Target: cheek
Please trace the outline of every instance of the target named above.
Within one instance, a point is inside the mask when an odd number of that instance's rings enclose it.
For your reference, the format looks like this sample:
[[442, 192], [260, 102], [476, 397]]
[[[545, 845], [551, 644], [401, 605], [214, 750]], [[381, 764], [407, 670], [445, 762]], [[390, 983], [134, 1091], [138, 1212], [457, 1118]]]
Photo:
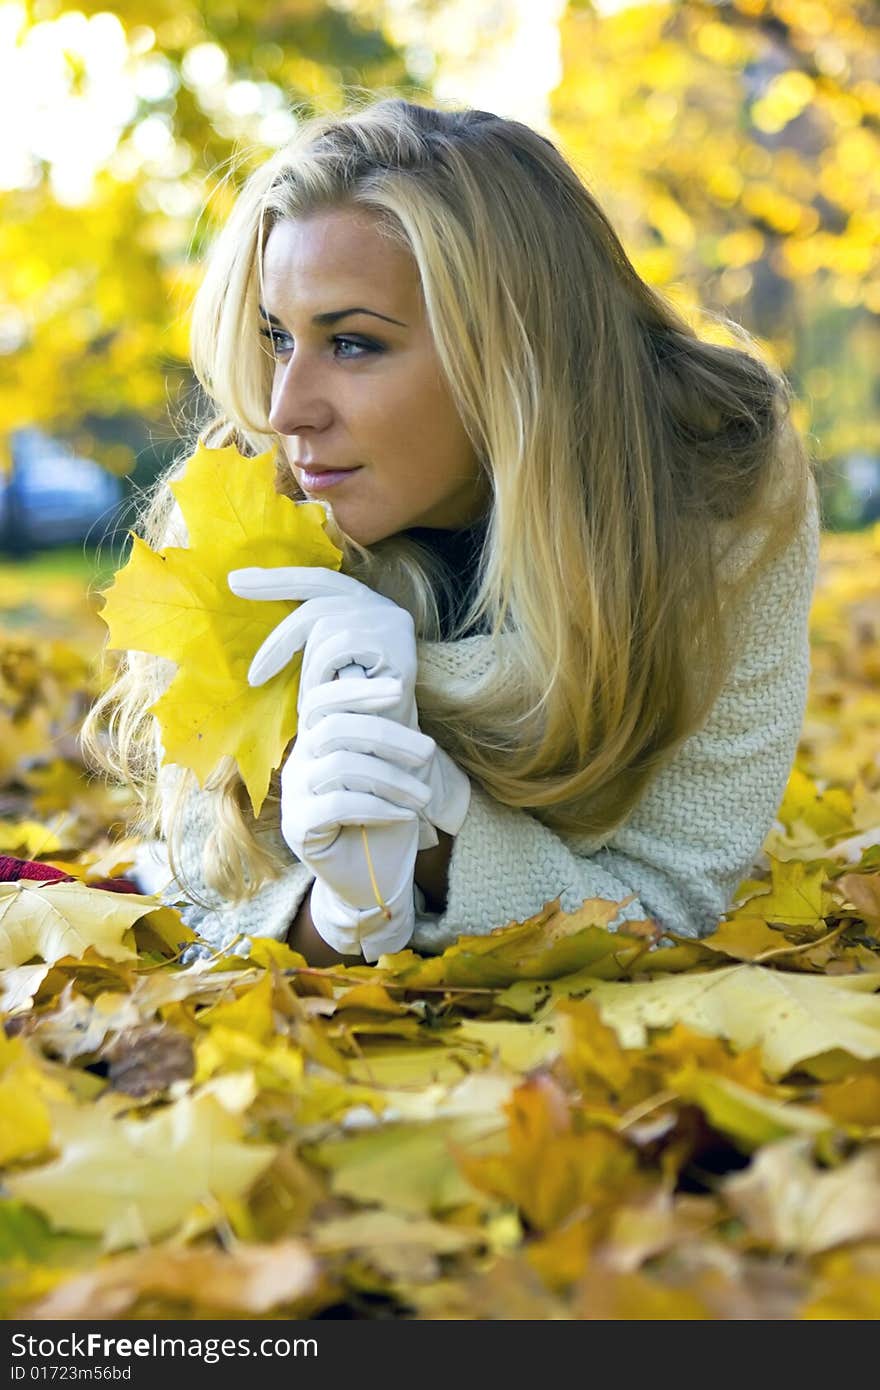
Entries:
[[431, 459], [440, 462], [461, 452], [463, 432], [457, 417], [447, 399], [434, 388], [399, 393], [393, 402], [388, 402], [380, 415], [379, 427], [398, 438], [403, 446], [417, 449], [419, 458], [428, 463]]
[[[380, 381], [378, 377], [353, 383], [347, 399], [348, 423], [361, 448], [372, 456], [372, 461], [398, 476], [402, 482], [418, 481], [438, 483], [453, 473], [460, 478], [471, 454], [470, 444], [444, 384], [437, 377], [436, 370], [424, 368], [390, 373]], [[413, 460], [418, 462], [418, 470], [413, 469]]]
[[350, 417], [349, 422], [358, 444], [374, 463], [406, 480], [412, 470], [413, 459], [418, 462], [421, 473], [438, 448], [436, 423], [417, 398], [407, 395], [393, 396], [373, 393]]

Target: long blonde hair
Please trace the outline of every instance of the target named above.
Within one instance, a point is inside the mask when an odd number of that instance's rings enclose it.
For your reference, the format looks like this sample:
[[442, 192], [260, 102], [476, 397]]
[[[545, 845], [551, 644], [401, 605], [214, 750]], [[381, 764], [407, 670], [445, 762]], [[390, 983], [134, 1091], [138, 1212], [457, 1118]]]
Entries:
[[[653, 777], [705, 721], [735, 658], [734, 623], [758, 574], [794, 540], [818, 495], [812, 462], [790, 418], [791, 388], [740, 326], [713, 315], [737, 343], [727, 346], [703, 340], [671, 304], [640, 279], [597, 200], [552, 143], [522, 123], [475, 109], [440, 109], [389, 96], [304, 120], [291, 141], [248, 176], [210, 251], [191, 317], [191, 357], [211, 408], [178, 460], [153, 486], [137, 529], [154, 549], [181, 541], [170, 484], [198, 441], [217, 448], [232, 442], [249, 457], [278, 443], [267, 419], [274, 363], [257, 331], [263, 248], [274, 222], [336, 207], [366, 208], [415, 257], [437, 355], [493, 497], [475, 594], [449, 640], [482, 623], [493, 655], [450, 693], [420, 674], [416, 692], [421, 725], [499, 802], [528, 810], [551, 829], [600, 841], [625, 819]], [[183, 774], [174, 806], [161, 817], [153, 703], [169, 682], [172, 664], [129, 651], [84, 724], [82, 740], [95, 764], [138, 787], [144, 808], [137, 829], [164, 833], [175, 865], [183, 805], [196, 777]], [[277, 772], [258, 824], [245, 804], [235, 763], [228, 757], [207, 782], [215, 814], [202, 869], [208, 886], [232, 900], [249, 896], [290, 861], [259, 836], [279, 820]], [[450, 576], [414, 538], [393, 535], [366, 549], [334, 526], [345, 569], [411, 611], [421, 641], [440, 641], [436, 594]], [[306, 501], [291, 471], [278, 470], [277, 490]], [[723, 563], [747, 552], [751, 563]]]

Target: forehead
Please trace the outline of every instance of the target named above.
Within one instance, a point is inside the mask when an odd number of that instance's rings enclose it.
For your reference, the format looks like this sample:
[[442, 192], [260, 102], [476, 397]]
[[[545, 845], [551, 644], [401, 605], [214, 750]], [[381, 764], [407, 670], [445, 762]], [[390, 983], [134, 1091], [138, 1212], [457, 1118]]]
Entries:
[[[317, 306], [317, 300], [327, 296], [383, 294], [397, 301], [400, 309], [404, 301], [409, 305], [419, 293], [419, 280], [416, 262], [408, 251], [381, 233], [376, 218], [364, 210], [336, 209], [302, 217], [281, 219], [271, 228], [263, 252], [263, 281], [268, 299], [283, 301], [314, 299], [317, 307], [343, 307], [343, 303]], [[358, 304], [359, 298], [344, 301]]]

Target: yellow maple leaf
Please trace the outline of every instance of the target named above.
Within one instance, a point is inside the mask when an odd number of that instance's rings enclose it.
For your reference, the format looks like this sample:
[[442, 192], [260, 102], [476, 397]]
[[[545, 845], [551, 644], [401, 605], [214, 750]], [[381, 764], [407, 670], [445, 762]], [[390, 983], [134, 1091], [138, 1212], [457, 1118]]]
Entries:
[[538, 1072], [523, 1082], [513, 1093], [504, 1107], [508, 1119], [507, 1150], [474, 1155], [463, 1152], [457, 1155], [462, 1173], [474, 1186], [516, 1206], [533, 1229], [548, 1232], [580, 1210], [617, 1198], [623, 1190], [638, 1189], [637, 1158], [623, 1139], [598, 1127], [579, 1133], [567, 1095], [554, 1076]]
[[211, 450], [200, 444], [181, 478], [170, 485], [187, 525], [189, 545], [154, 551], [133, 534], [131, 555], [106, 592], [101, 616], [110, 630], [110, 648], [143, 650], [176, 662], [178, 669], [167, 691], [150, 707], [159, 722], [166, 761], [192, 769], [202, 785], [225, 755], [233, 756], [257, 816], [265, 799], [272, 769], [278, 766], [297, 728], [297, 702], [302, 653], [298, 653], [289, 667], [259, 687], [248, 686], [247, 673], [255, 652], [279, 622], [299, 605], [293, 601], [254, 602], [233, 594], [226, 579], [230, 570], [252, 566], [304, 565], [338, 570], [343, 556], [324, 530], [328, 516], [321, 503], [296, 503], [274, 490], [274, 449], [251, 459], [242, 456], [234, 446]]
[[554, 1060], [562, 1049], [561, 1027], [552, 1017], [538, 1022], [511, 1022], [499, 1020], [464, 1020], [455, 1031], [455, 1039], [471, 1041], [481, 1044], [505, 1067], [521, 1073], [527, 1073]]
[[184, 1097], [143, 1120], [117, 1114], [117, 1098], [102, 1099], [90, 1106], [58, 1106], [53, 1113], [53, 1142], [59, 1153], [51, 1163], [7, 1177], [7, 1187], [13, 1195], [40, 1210], [54, 1227], [102, 1235], [107, 1249], [113, 1250], [174, 1230], [189, 1216], [205, 1226], [204, 1203], [243, 1194], [274, 1158], [275, 1146], [244, 1143], [242, 1117], [228, 1113], [213, 1095], [205, 1093]]
[[880, 1056], [880, 1001], [876, 974], [859, 974], [832, 977], [788, 973], [748, 964], [645, 982], [603, 982], [587, 986], [603, 1020], [614, 1029], [624, 1047], [645, 1047], [649, 1028], [670, 1027], [679, 1020], [698, 1032], [727, 1038], [737, 1050], [760, 1046], [765, 1073], [776, 1081], [800, 1063], [808, 1069], [810, 1060], [839, 1049], [854, 1057], [868, 1059]]
[[37, 957], [50, 964], [66, 956], [81, 957], [90, 946], [110, 960], [120, 961], [135, 959], [136, 951], [122, 940], [133, 923], [156, 909], [156, 902], [149, 897], [90, 888], [78, 882], [22, 880], [0, 884], [0, 969], [23, 965]]
[[824, 929], [826, 916], [834, 901], [832, 895], [824, 886], [827, 876], [827, 869], [824, 863], [782, 862], [769, 855], [772, 884], [770, 892], [763, 891], [766, 885], [758, 885], [762, 890], [727, 916], [734, 922], [740, 917], [759, 918], [765, 922], [811, 929]]

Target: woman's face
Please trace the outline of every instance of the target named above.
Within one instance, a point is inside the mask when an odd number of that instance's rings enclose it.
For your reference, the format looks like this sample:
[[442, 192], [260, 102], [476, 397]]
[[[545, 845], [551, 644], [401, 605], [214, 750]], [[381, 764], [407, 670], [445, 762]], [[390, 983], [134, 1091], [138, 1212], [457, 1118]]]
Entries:
[[[369, 210], [340, 208], [277, 222], [269, 234], [264, 253], [261, 331], [274, 337], [276, 359], [269, 422], [280, 438], [280, 447], [305, 494], [328, 502], [339, 525], [358, 542], [366, 546], [415, 525], [458, 530], [486, 512], [491, 491], [444, 382], [427, 321], [416, 262], [405, 249], [382, 237]], [[319, 492], [308, 483], [303, 472], [312, 464], [337, 469], [356, 469], [340, 483]], [[334, 322], [315, 323], [315, 317], [338, 315]]]

